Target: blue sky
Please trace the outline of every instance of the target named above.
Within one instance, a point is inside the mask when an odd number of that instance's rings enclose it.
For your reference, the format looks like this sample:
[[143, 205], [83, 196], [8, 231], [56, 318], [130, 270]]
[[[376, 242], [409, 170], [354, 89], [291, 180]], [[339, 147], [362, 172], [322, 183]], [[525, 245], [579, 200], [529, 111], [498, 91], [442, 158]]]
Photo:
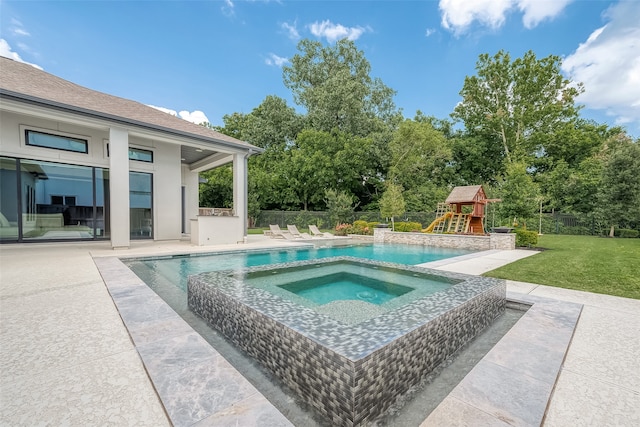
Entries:
[[585, 106], [582, 116], [602, 123], [624, 126], [633, 137], [640, 137], [640, 0], [454, 0], [410, 1], [228, 1], [0, 1], [0, 55], [32, 64], [50, 73], [89, 88], [170, 110], [192, 121], [205, 120], [220, 126], [224, 115], [236, 112], [249, 113], [269, 95], [281, 96], [294, 106], [289, 89], [284, 87], [281, 66], [297, 52], [296, 43], [304, 37], [330, 44], [343, 37], [352, 38], [372, 65], [371, 75], [397, 91], [395, 101], [406, 117], [413, 117], [417, 109], [439, 118], [448, 118], [459, 99], [465, 76], [474, 75], [479, 53], [495, 54], [502, 48], [515, 58], [532, 49], [539, 59], [552, 54], [563, 58], [563, 72], [568, 78], [585, 83], [586, 91], [577, 101]]

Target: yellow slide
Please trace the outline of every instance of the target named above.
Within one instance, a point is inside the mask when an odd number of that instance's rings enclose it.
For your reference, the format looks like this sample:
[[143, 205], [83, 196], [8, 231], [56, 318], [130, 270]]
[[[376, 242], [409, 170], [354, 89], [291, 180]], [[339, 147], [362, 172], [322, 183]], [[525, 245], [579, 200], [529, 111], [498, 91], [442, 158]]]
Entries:
[[437, 224], [450, 218], [453, 216], [453, 212], [448, 212], [443, 215], [435, 219], [427, 228], [422, 231], [426, 233], [431, 233]]

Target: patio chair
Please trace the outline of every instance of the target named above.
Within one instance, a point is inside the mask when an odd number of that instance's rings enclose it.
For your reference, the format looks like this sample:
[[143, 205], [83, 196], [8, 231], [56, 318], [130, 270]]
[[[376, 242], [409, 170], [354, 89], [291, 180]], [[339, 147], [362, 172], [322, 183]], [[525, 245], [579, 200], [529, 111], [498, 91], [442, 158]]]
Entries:
[[287, 228], [289, 232], [293, 237], [298, 238], [306, 239], [310, 239], [313, 237], [307, 233], [302, 233], [298, 230], [296, 225], [287, 225]]
[[274, 224], [269, 224], [270, 230], [270, 234], [271, 238], [281, 238], [291, 240], [293, 237], [289, 231], [285, 231], [280, 228], [278, 224], [272, 225]]
[[332, 233], [328, 232], [324, 232], [320, 231], [316, 225], [309, 225], [309, 230], [311, 233], [313, 237], [319, 237], [330, 238], [335, 236]]

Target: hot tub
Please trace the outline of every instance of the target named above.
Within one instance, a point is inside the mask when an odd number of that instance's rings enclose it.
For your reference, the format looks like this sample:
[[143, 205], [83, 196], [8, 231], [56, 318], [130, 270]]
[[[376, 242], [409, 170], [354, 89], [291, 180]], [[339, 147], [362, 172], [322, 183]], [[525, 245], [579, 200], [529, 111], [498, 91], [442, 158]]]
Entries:
[[[416, 384], [505, 310], [507, 285], [501, 280], [366, 260], [347, 256], [240, 269], [218, 271], [188, 277], [188, 306], [279, 378], [334, 425], [356, 426], [375, 420], [412, 386]], [[331, 285], [332, 278], [346, 278], [357, 285], [366, 282], [374, 285], [363, 291], [355, 291], [356, 299], [353, 295], [326, 303], [308, 298], [301, 293], [310, 281], [320, 286]], [[357, 297], [358, 292], [374, 292], [386, 286], [391, 296], [378, 304]]]

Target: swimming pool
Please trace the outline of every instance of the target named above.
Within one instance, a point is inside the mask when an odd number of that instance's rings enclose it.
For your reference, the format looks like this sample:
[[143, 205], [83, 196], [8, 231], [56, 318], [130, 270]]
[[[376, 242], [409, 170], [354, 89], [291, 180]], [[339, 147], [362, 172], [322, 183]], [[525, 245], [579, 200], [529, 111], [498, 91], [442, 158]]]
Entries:
[[256, 251], [247, 251], [219, 254], [197, 254], [141, 259], [126, 260], [125, 264], [147, 283], [151, 286], [155, 279], [169, 281], [184, 291], [187, 287], [187, 276], [212, 271], [240, 269], [250, 267], [298, 261], [302, 261], [341, 256], [347, 256], [385, 262], [409, 265], [414, 265], [468, 254], [475, 251], [467, 250], [431, 247], [427, 246], [398, 244], [362, 244], [334, 247], [311, 247]]

